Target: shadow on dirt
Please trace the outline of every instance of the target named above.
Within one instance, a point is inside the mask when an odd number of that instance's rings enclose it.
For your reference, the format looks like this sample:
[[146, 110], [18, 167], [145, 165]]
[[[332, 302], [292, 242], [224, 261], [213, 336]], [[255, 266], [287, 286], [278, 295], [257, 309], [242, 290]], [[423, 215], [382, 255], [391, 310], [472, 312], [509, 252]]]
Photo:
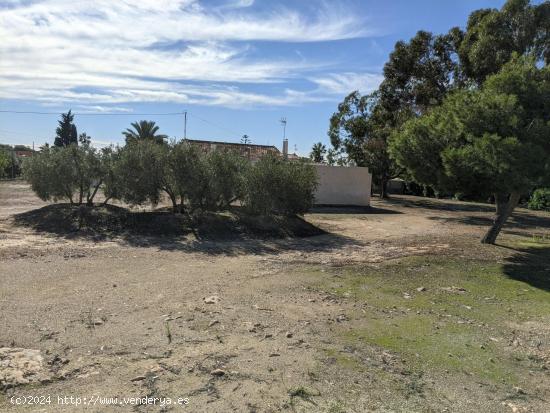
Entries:
[[[550, 216], [546, 217], [533, 215], [521, 212], [514, 212], [512, 216], [507, 221], [503, 230], [504, 233], [519, 235], [525, 235], [525, 231], [537, 232], [543, 230], [550, 229]], [[430, 219], [446, 222], [467, 225], [490, 227], [494, 219], [490, 216], [467, 215], [469, 216], [443, 217], [430, 217]]]
[[267, 217], [251, 216], [236, 207], [229, 211], [217, 213], [208, 213], [194, 218], [184, 214], [175, 214], [167, 209], [143, 212], [137, 212], [113, 205], [90, 207], [65, 204], [52, 204], [38, 209], [14, 215], [14, 225], [30, 228], [37, 232], [75, 240], [79, 239], [96, 241], [116, 240], [135, 247], [155, 247], [161, 250], [199, 252], [217, 255], [266, 254], [288, 249], [304, 251], [332, 250], [359, 243], [353, 239], [328, 233], [299, 217], [271, 216]]
[[402, 212], [390, 209], [367, 206], [315, 206], [308, 212], [312, 213], [329, 215], [332, 214], [355, 214], [359, 215], [366, 214], [402, 214]]
[[494, 212], [495, 209], [494, 205], [473, 203], [464, 203], [454, 202], [449, 200], [428, 198], [418, 198], [414, 199], [408, 198], [407, 199], [394, 196], [384, 200], [384, 203], [391, 205], [397, 205], [402, 207], [417, 208], [421, 208], [440, 211], [478, 212]]
[[[437, 211], [462, 212], [472, 212], [472, 215], [444, 216], [433, 216], [429, 219], [452, 223], [468, 225], [489, 227], [492, 223], [495, 210], [493, 205], [458, 203], [440, 199], [421, 198], [415, 199], [394, 197], [383, 201], [386, 204], [399, 206], [409, 208], [422, 208]], [[515, 211], [507, 222], [504, 232], [514, 234], [515, 232], [509, 228], [514, 226], [516, 229], [525, 230], [550, 229], [550, 215], [546, 215], [524, 212], [520, 209]], [[518, 232], [517, 234], [525, 235], [524, 233]], [[479, 212], [479, 215], [474, 214]]]
[[503, 271], [509, 277], [515, 280], [523, 281], [532, 286], [546, 291], [550, 291], [550, 244], [546, 247], [534, 247], [516, 250], [519, 252], [506, 260]]

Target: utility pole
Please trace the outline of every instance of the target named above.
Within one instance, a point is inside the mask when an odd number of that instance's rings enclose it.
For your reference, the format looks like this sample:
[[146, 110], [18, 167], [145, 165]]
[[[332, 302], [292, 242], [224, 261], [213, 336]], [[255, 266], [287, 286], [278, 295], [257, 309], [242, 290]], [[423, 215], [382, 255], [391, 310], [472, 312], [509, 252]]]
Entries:
[[187, 139], [187, 111], [184, 111], [184, 139]]

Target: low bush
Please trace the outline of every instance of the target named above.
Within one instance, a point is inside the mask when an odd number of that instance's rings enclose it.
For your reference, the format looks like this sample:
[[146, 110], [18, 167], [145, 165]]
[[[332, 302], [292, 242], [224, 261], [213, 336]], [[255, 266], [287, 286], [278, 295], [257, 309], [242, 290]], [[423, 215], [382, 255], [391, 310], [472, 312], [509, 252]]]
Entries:
[[226, 209], [234, 202], [243, 198], [245, 187], [245, 179], [250, 165], [248, 161], [237, 153], [229, 151], [213, 151], [206, 156], [206, 175], [208, 178], [208, 195], [205, 203], [210, 210], [219, 210]]
[[35, 193], [43, 200], [52, 200], [56, 201], [65, 199], [72, 203], [81, 204], [85, 201], [91, 205], [101, 185], [107, 172], [103, 160], [103, 152], [97, 150], [88, 144], [79, 146], [73, 145], [62, 147], [46, 148], [23, 161], [23, 173], [25, 178], [30, 184]]
[[121, 200], [131, 205], [140, 205], [148, 202], [154, 205], [158, 204], [161, 199], [161, 190], [165, 187], [163, 180], [165, 175], [166, 161], [165, 148], [152, 141], [144, 140], [134, 143], [128, 144], [120, 150], [120, 152], [113, 161], [113, 175], [109, 195]]
[[12, 156], [11, 155], [8, 151], [1, 147], [0, 148], [0, 178], [4, 178], [3, 177], [8, 175], [7, 170], [8, 168], [11, 164], [11, 160]]
[[288, 215], [301, 214], [307, 211], [312, 206], [314, 199], [314, 194], [317, 184], [316, 174], [312, 165], [304, 162], [290, 162], [270, 155], [262, 158], [247, 171], [245, 182], [245, 190], [243, 196], [243, 204], [252, 214], [265, 215], [276, 213]]
[[38, 196], [44, 200], [59, 200], [66, 199], [73, 203], [92, 205], [97, 192], [102, 186], [106, 202], [112, 199], [118, 199], [130, 205], [158, 204], [164, 193], [171, 199], [173, 211], [186, 211], [194, 215], [212, 211], [226, 210], [238, 200], [250, 214], [267, 216], [273, 214], [292, 215], [305, 213], [312, 206], [316, 184], [316, 175], [313, 166], [307, 163], [287, 161], [274, 156], [267, 156], [253, 164], [238, 154], [221, 150], [205, 153], [186, 142], [161, 144], [146, 139], [129, 143], [121, 149], [110, 147], [99, 151], [86, 144], [74, 145], [58, 148], [46, 148], [25, 162], [25, 176]]
[[534, 191], [528, 203], [528, 208], [534, 210], [541, 210], [550, 211], [550, 188], [541, 188]]

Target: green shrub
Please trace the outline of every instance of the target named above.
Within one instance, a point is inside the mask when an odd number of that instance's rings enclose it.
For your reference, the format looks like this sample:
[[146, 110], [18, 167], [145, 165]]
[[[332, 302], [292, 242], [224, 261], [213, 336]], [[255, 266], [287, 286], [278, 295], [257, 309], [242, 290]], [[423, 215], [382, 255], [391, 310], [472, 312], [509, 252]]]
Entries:
[[167, 181], [172, 183], [176, 197], [179, 197], [180, 203], [180, 207], [182, 210], [186, 202], [191, 210], [201, 208], [206, 191], [207, 193], [208, 180], [205, 161], [205, 156], [198, 147], [193, 146], [186, 142], [181, 142], [170, 147], [167, 171]]
[[115, 170], [115, 168], [120, 157], [120, 150], [118, 147], [108, 146], [110, 147], [103, 148], [101, 152], [101, 160], [104, 174], [103, 177], [103, 183], [102, 188], [105, 199], [103, 204], [105, 204], [111, 199], [122, 199], [122, 185], [118, 175]]
[[174, 211], [187, 210], [192, 213], [224, 210], [238, 200], [250, 212], [257, 215], [281, 214], [294, 215], [306, 212], [312, 205], [316, 183], [316, 174], [312, 165], [302, 162], [290, 162], [274, 156], [268, 156], [253, 164], [238, 154], [230, 151], [218, 150], [205, 154], [200, 149], [185, 142], [165, 144], [158, 144], [148, 139], [129, 143], [121, 149], [110, 147], [98, 151], [86, 143], [79, 146], [74, 144], [64, 147], [46, 148], [25, 163], [25, 176], [38, 196], [44, 200], [57, 200], [65, 199], [80, 204], [85, 201], [91, 205], [98, 190], [102, 186], [106, 202], [111, 199], [117, 199], [132, 205], [141, 205], [145, 203], [157, 204], [161, 201], [163, 192], [170, 197]]
[[121, 149], [114, 163], [113, 173], [116, 181], [112, 183], [116, 186], [110, 190], [116, 191], [116, 197], [131, 205], [139, 205], [149, 201], [154, 205], [158, 204], [161, 198], [161, 189], [163, 186], [163, 180], [165, 176], [166, 160], [166, 149], [163, 145], [159, 145], [150, 140], [143, 140], [128, 144]]
[[23, 172], [26, 179], [31, 185], [31, 187], [42, 200], [52, 200], [56, 201], [65, 199], [73, 203], [81, 204], [85, 201], [90, 205], [103, 181], [104, 171], [100, 153], [88, 144], [79, 146], [73, 144], [65, 147], [46, 148], [40, 152], [25, 160], [23, 167]]
[[170, 145], [166, 171], [166, 181], [172, 185], [175, 196], [179, 198], [180, 210], [186, 204], [190, 211], [211, 211], [227, 209], [231, 203], [241, 198], [244, 176], [248, 162], [239, 155], [229, 151], [218, 150], [205, 154], [200, 149], [185, 142]]
[[205, 204], [211, 209], [227, 209], [231, 204], [237, 200], [242, 199], [244, 193], [246, 172], [250, 165], [248, 161], [238, 154], [232, 151], [215, 150], [207, 155], [205, 165], [207, 170], [206, 174], [208, 178], [207, 194]]
[[245, 189], [243, 199], [244, 206], [253, 214], [268, 215], [272, 213], [278, 213], [288, 215], [301, 214], [307, 211], [313, 204], [315, 189], [317, 185], [316, 172], [312, 165], [304, 162], [290, 162], [270, 155], [262, 158], [248, 170], [245, 182]]
[[550, 188], [541, 188], [534, 191], [529, 201], [528, 205], [529, 209], [536, 210], [541, 210], [550, 211]]
[[58, 169], [56, 164], [58, 160], [58, 154], [53, 150], [48, 148], [36, 154], [32, 157], [25, 160], [23, 164], [23, 174], [25, 178], [30, 184], [32, 189], [40, 199], [45, 201], [52, 200], [56, 201], [63, 198], [72, 200], [73, 190], [72, 186], [67, 186], [64, 191], [62, 183], [57, 178]]
[[11, 154], [6, 150], [0, 147], [0, 178], [4, 177], [4, 176], [8, 175], [6, 172], [8, 168], [11, 164]]

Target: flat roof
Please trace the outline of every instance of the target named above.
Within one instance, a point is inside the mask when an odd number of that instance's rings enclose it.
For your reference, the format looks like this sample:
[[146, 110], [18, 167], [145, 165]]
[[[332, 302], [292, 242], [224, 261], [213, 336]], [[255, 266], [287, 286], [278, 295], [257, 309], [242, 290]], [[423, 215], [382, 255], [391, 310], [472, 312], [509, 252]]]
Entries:
[[230, 145], [245, 146], [251, 147], [266, 148], [271, 148], [276, 149], [278, 152], [279, 150], [276, 146], [272, 145], [263, 145], [248, 143], [246, 144], [238, 142], [227, 142], [221, 141], [207, 140], [189, 139], [185, 139], [186, 141], [191, 142], [201, 143], [218, 144]]

